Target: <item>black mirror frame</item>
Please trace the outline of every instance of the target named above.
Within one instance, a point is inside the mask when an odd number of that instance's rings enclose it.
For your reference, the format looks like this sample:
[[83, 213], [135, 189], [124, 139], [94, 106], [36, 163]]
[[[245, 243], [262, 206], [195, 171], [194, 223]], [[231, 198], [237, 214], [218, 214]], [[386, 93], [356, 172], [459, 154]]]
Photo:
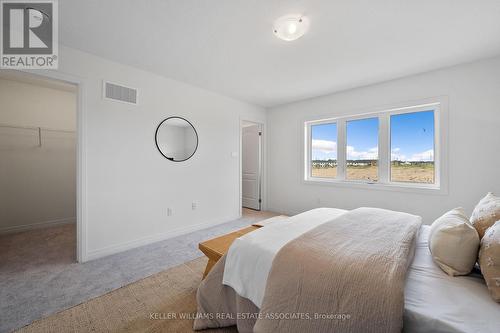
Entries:
[[[184, 118], [179, 116], [172, 116], [165, 119], [159, 123], [156, 129], [155, 134], [155, 144], [158, 150], [162, 156], [169, 160], [173, 162], [183, 162], [188, 160], [196, 153], [199, 143], [199, 137], [195, 127], [194, 126], [191, 122]], [[158, 144], [158, 140], [157, 138], [159, 129], [163, 123], [170, 119], [175, 119], [173, 118], [180, 119], [181, 119], [187, 122], [193, 129], [196, 136], [196, 146], [193, 152], [190, 156], [185, 159], [181, 160], [174, 160], [174, 158], [166, 156], [161, 150]]]

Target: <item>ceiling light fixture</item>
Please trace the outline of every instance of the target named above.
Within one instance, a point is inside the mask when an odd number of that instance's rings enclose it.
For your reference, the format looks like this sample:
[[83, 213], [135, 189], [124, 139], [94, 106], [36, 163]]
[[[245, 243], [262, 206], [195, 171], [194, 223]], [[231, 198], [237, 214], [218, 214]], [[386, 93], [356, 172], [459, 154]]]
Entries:
[[306, 32], [308, 28], [309, 23], [306, 17], [298, 15], [290, 15], [281, 17], [275, 21], [273, 29], [274, 34], [279, 38], [286, 41], [292, 41], [297, 39], [303, 36]]

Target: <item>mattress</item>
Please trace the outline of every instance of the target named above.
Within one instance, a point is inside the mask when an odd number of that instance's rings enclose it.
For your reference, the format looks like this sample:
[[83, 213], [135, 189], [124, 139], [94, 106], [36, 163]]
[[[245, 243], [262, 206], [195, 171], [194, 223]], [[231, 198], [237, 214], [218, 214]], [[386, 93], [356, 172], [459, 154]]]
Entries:
[[427, 243], [430, 226], [423, 226], [420, 231], [416, 246], [415, 256], [412, 264], [409, 268], [405, 290], [404, 331], [408, 333], [433, 332], [437, 333], [446, 332], [477, 332], [486, 333], [500, 332], [500, 304], [493, 301], [483, 279], [480, 274], [475, 273], [465, 276], [451, 277], [444, 273], [433, 261]]

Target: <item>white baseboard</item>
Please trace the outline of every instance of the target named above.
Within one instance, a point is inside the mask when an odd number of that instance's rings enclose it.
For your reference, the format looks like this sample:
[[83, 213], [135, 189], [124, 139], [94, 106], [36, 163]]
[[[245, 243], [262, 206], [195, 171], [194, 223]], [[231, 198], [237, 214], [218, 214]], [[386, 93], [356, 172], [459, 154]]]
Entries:
[[76, 223], [76, 217], [70, 217], [68, 218], [58, 219], [54, 220], [34, 223], [30, 224], [14, 226], [4, 227], [0, 227], [0, 234], [7, 234], [14, 233], [31, 230], [44, 228], [56, 226], [66, 224]]
[[88, 251], [85, 257], [87, 261], [93, 260], [142, 246], [148, 245], [160, 241], [179, 236], [228, 222], [242, 217], [237, 215], [231, 217], [209, 221], [185, 227], [175, 229], [168, 232], [144, 237], [131, 241], [109, 246], [99, 249], [91, 251]]
[[267, 209], [270, 211], [281, 215], [293, 216], [301, 213], [305, 211], [304, 210], [288, 209], [284, 209], [279, 207], [271, 206]]

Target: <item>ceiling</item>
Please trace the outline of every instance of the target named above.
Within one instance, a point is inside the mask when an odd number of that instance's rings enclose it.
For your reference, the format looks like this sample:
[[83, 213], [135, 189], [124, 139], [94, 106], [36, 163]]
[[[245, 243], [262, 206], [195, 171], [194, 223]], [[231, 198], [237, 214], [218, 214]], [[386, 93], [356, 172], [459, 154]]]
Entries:
[[[150, 0], [146, 1], [128, 0], [59, 0], [60, 40], [62, 44], [242, 100], [267, 107], [379, 82], [500, 54], [500, 0], [421, 0], [417, 1], [403, 0], [301, 0]], [[277, 39], [272, 32], [273, 21], [280, 16], [296, 13], [306, 15], [310, 20], [310, 28], [305, 36], [293, 42], [287, 42]]]

